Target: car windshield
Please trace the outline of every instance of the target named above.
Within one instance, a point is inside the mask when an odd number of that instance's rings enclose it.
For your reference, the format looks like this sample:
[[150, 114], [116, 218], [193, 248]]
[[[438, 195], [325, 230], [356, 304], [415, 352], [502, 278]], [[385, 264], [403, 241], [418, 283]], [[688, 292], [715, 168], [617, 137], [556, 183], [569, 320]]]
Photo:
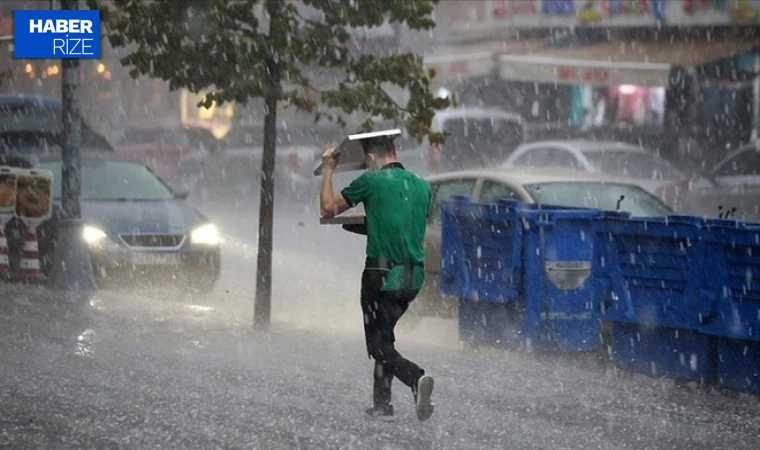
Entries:
[[667, 161], [652, 153], [639, 151], [624, 151], [611, 149], [607, 150], [583, 151], [584, 155], [592, 165], [601, 173], [614, 176], [654, 180], [675, 180], [682, 177], [682, 174]]
[[536, 203], [550, 205], [577, 208], [593, 208], [608, 211], [618, 211], [618, 202], [623, 195], [624, 199], [620, 203], [620, 210], [629, 212], [634, 216], [664, 216], [673, 212], [657, 198], [637, 186], [613, 183], [591, 182], [550, 182], [546, 183], [529, 184], [525, 186]]
[[0, 107], [0, 132], [33, 132], [49, 134], [55, 134], [60, 133], [61, 124], [60, 113], [58, 109], [36, 106], [26, 105], [12, 106], [4, 105]]
[[[140, 201], [156, 201], [174, 199], [174, 194], [157, 177], [144, 166], [136, 163], [104, 160], [83, 160], [81, 178], [81, 200], [123, 201], [127, 200]], [[40, 168], [52, 171], [54, 179], [53, 188], [53, 194], [55, 198], [61, 198], [61, 182], [62, 178], [60, 161], [45, 161], [40, 164]]]

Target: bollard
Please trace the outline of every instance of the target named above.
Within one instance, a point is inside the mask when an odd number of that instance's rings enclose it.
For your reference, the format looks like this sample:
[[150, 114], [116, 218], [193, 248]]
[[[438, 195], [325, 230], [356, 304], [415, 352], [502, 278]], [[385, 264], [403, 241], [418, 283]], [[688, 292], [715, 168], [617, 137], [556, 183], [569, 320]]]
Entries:
[[4, 276], [9, 272], [10, 268], [8, 241], [5, 232], [6, 224], [15, 216], [16, 200], [16, 177], [17, 169], [6, 166], [0, 166], [0, 276]]
[[0, 222], [0, 276], [3, 276], [7, 274], [9, 270], [9, 260], [7, 240], [4, 231], [5, 224]]
[[37, 228], [42, 223], [51, 217], [52, 209], [52, 189], [53, 175], [51, 171], [34, 169], [16, 169], [16, 202], [15, 213], [17, 218], [25, 224], [24, 240], [22, 255], [16, 274], [18, 278], [29, 281], [35, 281], [42, 278]]
[[30, 227], [25, 234], [22, 256], [18, 269], [15, 274], [21, 278], [27, 280], [35, 280], [39, 279], [41, 275], [40, 270], [41, 266], [38, 242], [38, 237], [35, 229]]

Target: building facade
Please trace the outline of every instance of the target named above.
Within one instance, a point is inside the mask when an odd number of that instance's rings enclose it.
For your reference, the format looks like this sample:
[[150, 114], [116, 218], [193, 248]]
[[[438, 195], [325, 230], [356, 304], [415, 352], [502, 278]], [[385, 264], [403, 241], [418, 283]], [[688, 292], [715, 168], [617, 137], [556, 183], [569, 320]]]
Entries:
[[639, 134], [656, 134], [665, 130], [676, 130], [688, 140], [704, 142], [709, 147], [693, 158], [721, 157], [719, 153], [757, 136], [759, 86], [758, 81], [760, 38], [758, 27], [759, 2], [738, 0], [473, 0], [464, 2], [445, 0], [441, 3], [438, 21], [445, 25], [438, 40], [445, 44], [428, 50], [427, 64], [438, 73], [436, 84], [456, 93], [461, 103], [497, 106], [519, 113], [538, 128], [589, 128], [605, 126], [629, 127]]

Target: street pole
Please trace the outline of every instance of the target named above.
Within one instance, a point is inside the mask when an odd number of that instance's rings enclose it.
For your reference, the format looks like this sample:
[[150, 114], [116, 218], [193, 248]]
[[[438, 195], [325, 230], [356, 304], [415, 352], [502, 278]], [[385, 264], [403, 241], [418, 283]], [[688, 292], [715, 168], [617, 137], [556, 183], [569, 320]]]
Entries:
[[[62, 155], [63, 164], [62, 173], [62, 206], [67, 218], [74, 219], [81, 219], [80, 193], [81, 137], [81, 114], [79, 90], [79, 59], [62, 59], [62, 87], [61, 91], [62, 103], [63, 138]], [[78, 10], [78, 0], [61, 0], [61, 10]]]
[[[81, 185], [80, 171], [81, 165], [82, 122], [80, 106], [79, 85], [79, 59], [62, 59], [61, 111], [62, 129], [62, 189], [61, 198], [64, 217], [60, 223], [55, 262], [52, 274], [52, 286], [56, 289], [71, 295], [71, 300], [81, 300], [87, 297], [95, 286], [89, 251], [83, 238], [84, 223], [81, 218], [80, 191]], [[78, 10], [78, 0], [60, 0], [61, 10]]]
[[760, 55], [754, 55], [754, 74], [755, 76], [753, 80], [753, 100], [752, 104], [753, 108], [753, 124], [752, 139], [755, 140], [760, 138], [760, 69]]

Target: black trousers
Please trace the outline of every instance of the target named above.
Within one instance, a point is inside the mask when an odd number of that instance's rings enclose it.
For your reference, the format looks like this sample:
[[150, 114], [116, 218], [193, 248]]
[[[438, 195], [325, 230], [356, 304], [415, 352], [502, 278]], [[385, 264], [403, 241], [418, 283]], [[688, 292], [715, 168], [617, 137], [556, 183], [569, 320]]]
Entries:
[[362, 276], [361, 303], [363, 313], [366, 344], [369, 357], [375, 360], [373, 392], [373, 401], [375, 406], [389, 405], [391, 398], [391, 386], [394, 376], [414, 390], [419, 379], [425, 372], [419, 366], [403, 357], [395, 348], [395, 337], [394, 328], [419, 291], [413, 290], [381, 291], [386, 270], [365, 269]]

